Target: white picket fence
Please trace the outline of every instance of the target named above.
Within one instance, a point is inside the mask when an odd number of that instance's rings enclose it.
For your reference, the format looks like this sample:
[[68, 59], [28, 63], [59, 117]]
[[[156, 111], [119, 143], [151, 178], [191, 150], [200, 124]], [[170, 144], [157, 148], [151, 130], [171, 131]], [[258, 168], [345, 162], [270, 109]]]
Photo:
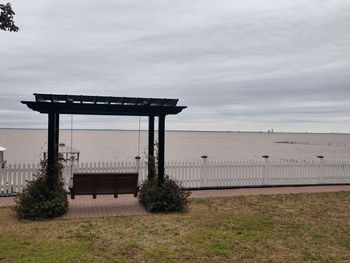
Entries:
[[[350, 184], [350, 161], [328, 161], [321, 159], [310, 161], [303, 161], [293, 162], [286, 160], [281, 161], [265, 159], [260, 161], [210, 161], [204, 158], [200, 161], [185, 162], [171, 161], [166, 163], [166, 174], [182, 183], [183, 187], [195, 189], [204, 188], [252, 187], [267, 186], [292, 185], [309, 185], [332, 184]], [[143, 162], [135, 161], [126, 162], [83, 163], [80, 163], [72, 167], [66, 166], [63, 171], [64, 179], [67, 190], [71, 183], [71, 175], [75, 172], [98, 173], [139, 172], [139, 181], [140, 185], [147, 177], [147, 165]], [[0, 195], [6, 195], [20, 193], [27, 182], [33, 179], [33, 175], [40, 169], [40, 164], [8, 164], [4, 169], [0, 169]]]

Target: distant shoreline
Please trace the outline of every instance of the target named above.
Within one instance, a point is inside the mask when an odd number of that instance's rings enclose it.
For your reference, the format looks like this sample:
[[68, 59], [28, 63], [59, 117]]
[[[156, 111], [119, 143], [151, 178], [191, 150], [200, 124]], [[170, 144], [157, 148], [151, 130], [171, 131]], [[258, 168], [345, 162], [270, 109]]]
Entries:
[[[254, 131], [231, 131], [209, 130], [165, 130], [168, 132], [195, 132], [216, 133], [242, 133], [263, 134], [318, 134], [323, 135], [321, 134], [328, 135], [350, 135], [350, 133], [325, 132], [291, 132], [287, 131], [281, 132], [276, 132]], [[74, 131], [137, 131], [139, 130], [133, 129], [86, 129], [76, 128], [78, 129], [74, 129]], [[48, 129], [44, 128], [0, 128], [0, 130], [20, 130], [39, 131], [45, 131]], [[71, 131], [69, 130], [71, 129], [68, 128], [64, 129], [59, 129], [65, 131]], [[142, 129], [140, 130], [142, 131], [146, 131], [148, 130]]]

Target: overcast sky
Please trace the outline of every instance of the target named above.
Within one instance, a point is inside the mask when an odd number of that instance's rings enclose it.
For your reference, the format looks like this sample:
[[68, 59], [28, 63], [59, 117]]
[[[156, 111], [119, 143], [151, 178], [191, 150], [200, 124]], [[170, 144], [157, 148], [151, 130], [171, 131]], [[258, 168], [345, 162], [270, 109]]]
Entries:
[[[0, 31], [0, 127], [16, 127], [47, 128], [46, 116], [29, 110], [19, 101], [33, 99], [32, 92], [122, 96], [167, 97], [180, 99], [179, 104], [189, 106], [183, 113], [168, 118], [167, 129], [208, 130], [258, 130], [325, 132], [350, 132], [350, 0], [230, 0], [224, 1], [202, 0], [152, 0], [148, 1], [118, 0], [52, 0], [11, 0], [12, 6], [16, 13], [15, 21], [21, 30], [17, 33]], [[138, 129], [138, 118], [114, 117], [77, 116], [74, 123], [76, 128], [125, 128]], [[69, 119], [65, 116], [62, 127], [69, 127]], [[147, 129], [145, 119], [142, 126]]]

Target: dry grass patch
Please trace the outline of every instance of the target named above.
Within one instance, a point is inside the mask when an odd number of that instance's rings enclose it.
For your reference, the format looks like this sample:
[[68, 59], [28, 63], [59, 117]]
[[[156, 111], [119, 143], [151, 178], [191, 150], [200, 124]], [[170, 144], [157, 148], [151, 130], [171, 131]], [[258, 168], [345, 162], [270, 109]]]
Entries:
[[0, 209], [0, 262], [147, 262], [292, 262], [350, 262], [350, 193], [339, 193], [305, 194], [196, 199], [192, 199], [189, 212], [177, 214], [150, 214], [138, 216], [126, 216], [79, 220], [54, 220], [38, 222], [19, 221], [9, 208]]

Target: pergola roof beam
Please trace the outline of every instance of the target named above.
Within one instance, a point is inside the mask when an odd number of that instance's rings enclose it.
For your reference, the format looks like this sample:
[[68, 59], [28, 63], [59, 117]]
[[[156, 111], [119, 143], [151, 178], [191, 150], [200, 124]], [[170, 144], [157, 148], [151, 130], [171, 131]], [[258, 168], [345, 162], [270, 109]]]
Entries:
[[75, 114], [98, 115], [119, 115], [142, 116], [156, 116], [172, 114], [177, 114], [187, 107], [183, 106], [177, 106], [178, 99], [157, 98], [125, 97], [99, 96], [78, 95], [56, 94], [44, 94], [34, 93], [35, 97], [35, 101], [21, 101], [33, 110], [43, 113], [55, 112], [59, 114]]

